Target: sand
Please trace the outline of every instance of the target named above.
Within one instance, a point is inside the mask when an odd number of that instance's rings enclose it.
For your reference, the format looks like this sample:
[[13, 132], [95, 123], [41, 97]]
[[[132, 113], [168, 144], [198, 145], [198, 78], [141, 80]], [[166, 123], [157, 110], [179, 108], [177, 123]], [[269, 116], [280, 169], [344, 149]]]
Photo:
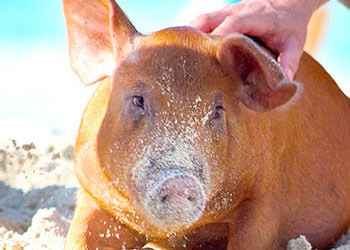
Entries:
[[[43, 249], [58, 250], [64, 248], [64, 240], [74, 213], [76, 192], [79, 186], [74, 174], [73, 167], [73, 146], [68, 143], [59, 143], [40, 145], [30, 142], [21, 142], [14, 140], [7, 140], [0, 142], [0, 250], [5, 249], [15, 249], [38, 250]], [[287, 247], [287, 250], [312, 249], [311, 245], [303, 235], [297, 239], [290, 241]], [[335, 246], [337, 250], [350, 250], [350, 230]]]
[[38, 145], [31, 142], [24, 143], [20, 143], [14, 140], [9, 140], [2, 143], [0, 147], [0, 249], [63, 249], [64, 240], [74, 213], [76, 192], [78, 188], [78, 183], [74, 174], [73, 167], [73, 146], [68, 144], [60, 146], [54, 145]]

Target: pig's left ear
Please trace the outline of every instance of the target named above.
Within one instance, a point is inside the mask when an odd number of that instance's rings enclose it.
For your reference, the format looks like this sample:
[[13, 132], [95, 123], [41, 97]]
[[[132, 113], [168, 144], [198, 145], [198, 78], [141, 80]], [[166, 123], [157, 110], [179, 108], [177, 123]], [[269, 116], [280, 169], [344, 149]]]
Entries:
[[224, 37], [219, 46], [217, 52], [217, 58], [226, 73], [230, 75], [238, 74], [242, 84], [241, 92], [239, 94], [240, 100], [249, 108], [259, 111], [267, 111], [287, 103], [295, 94], [297, 90], [297, 84], [294, 82], [288, 81], [282, 69], [271, 54], [257, 44], [251, 39], [241, 34], [235, 33], [225, 37]]
[[65, 17], [68, 33], [70, 59], [72, 67], [84, 84], [89, 85], [110, 76], [117, 61], [132, 43], [132, 40], [139, 34], [121, 9], [114, 0], [63, 0]]

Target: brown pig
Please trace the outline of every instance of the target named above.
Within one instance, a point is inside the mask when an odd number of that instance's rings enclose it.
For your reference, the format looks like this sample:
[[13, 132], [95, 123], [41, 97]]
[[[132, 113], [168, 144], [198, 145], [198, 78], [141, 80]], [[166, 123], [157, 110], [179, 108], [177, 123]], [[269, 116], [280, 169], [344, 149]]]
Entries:
[[169, 28], [146, 36], [138, 33], [114, 0], [63, 0], [68, 30], [71, 64], [85, 85], [100, 82], [84, 113], [75, 148], [76, 174], [82, 186], [75, 215], [67, 237], [66, 249], [139, 249], [146, 245], [166, 249], [285, 249], [289, 239], [305, 235], [315, 247], [322, 249], [329, 247], [350, 225], [350, 102], [320, 65], [305, 53], [302, 58], [295, 82], [287, 81], [282, 70], [274, 58], [250, 39], [240, 34], [233, 34], [223, 37], [213, 37], [188, 27]]

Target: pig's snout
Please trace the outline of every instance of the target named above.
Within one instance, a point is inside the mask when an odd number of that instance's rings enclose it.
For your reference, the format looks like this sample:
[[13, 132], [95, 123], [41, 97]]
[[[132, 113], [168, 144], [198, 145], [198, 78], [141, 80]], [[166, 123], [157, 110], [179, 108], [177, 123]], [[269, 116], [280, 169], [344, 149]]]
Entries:
[[206, 197], [203, 185], [198, 178], [190, 174], [184, 173], [166, 173], [149, 191], [147, 197], [148, 202], [147, 207], [154, 218], [157, 222], [168, 227], [183, 225], [188, 225], [197, 220], [203, 213], [206, 203]]

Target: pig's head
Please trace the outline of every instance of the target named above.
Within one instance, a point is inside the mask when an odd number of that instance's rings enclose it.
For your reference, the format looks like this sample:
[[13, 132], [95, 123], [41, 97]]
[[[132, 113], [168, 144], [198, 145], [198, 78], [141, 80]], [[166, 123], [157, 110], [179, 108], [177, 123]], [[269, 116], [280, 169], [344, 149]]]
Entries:
[[239, 34], [233, 34], [226, 37], [212, 37], [190, 28], [170, 28], [145, 36], [138, 33], [114, 1], [67, 1], [65, 7], [70, 46], [71, 60], [74, 69], [84, 83], [89, 84], [102, 81], [95, 95], [91, 100], [84, 115], [76, 148], [76, 170], [83, 187], [107, 210], [131, 227], [143, 233], [161, 237], [218, 220], [237, 207], [243, 200], [248, 198], [260, 165], [256, 152], [254, 137], [250, 137], [245, 113], [268, 111], [284, 104], [292, 98], [297, 89], [295, 84], [284, 81], [283, 72], [274, 60], [247, 37]]

